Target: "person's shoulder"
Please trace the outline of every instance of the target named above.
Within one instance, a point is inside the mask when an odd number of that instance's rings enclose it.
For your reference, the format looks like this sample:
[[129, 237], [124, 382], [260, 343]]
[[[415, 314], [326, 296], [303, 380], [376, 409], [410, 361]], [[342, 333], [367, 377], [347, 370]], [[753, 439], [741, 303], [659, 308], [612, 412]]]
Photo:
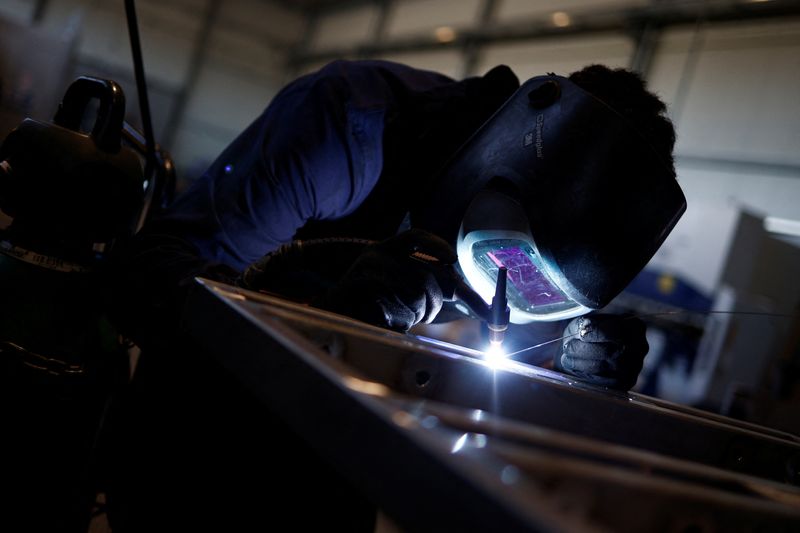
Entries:
[[345, 104], [351, 112], [385, 110], [393, 107], [415, 95], [435, 91], [445, 90], [460, 85], [444, 74], [384, 60], [335, 60], [314, 71], [295, 80], [282, 90], [273, 101], [273, 106], [281, 109], [311, 106], [327, 115], [334, 114], [340, 115]]
[[434, 79], [444, 82], [454, 82], [451, 78], [440, 72], [418, 68], [408, 65], [387, 60], [378, 59], [356, 60], [349, 60], [339, 59], [329, 63], [320, 69], [319, 73], [326, 77], [330, 77], [358, 75], [375, 75], [385, 77], [392, 76], [411, 79], [418, 78]]

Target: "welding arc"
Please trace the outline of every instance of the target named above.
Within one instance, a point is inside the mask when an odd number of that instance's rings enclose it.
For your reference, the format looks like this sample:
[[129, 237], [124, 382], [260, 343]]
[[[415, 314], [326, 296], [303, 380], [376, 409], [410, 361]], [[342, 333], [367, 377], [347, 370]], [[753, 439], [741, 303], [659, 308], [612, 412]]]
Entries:
[[579, 335], [579, 333], [573, 334], [550, 340], [510, 353], [506, 354], [505, 357], [509, 358], [515, 355], [538, 348], [556, 342], [560, 341]]
[[[760, 316], [789, 318], [795, 315], [790, 314], [761, 312], [733, 311], [710, 310], [712, 311], [696, 312], [700, 314], [720, 314], [739, 315]], [[575, 333], [546, 341], [514, 352], [506, 354], [505, 357], [509, 358], [524, 352], [532, 350], [579, 335], [579, 333]], [[622, 318], [625, 320], [636, 318], [642, 318], [658, 316], [679, 314], [686, 313], [695, 313], [694, 311], [682, 310], [669, 311], [654, 313], [633, 315]]]

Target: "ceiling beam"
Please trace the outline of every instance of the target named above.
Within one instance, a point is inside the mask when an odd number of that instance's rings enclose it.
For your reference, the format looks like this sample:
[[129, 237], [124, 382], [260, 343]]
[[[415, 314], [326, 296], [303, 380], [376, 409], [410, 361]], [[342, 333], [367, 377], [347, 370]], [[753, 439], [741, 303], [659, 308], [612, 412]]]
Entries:
[[672, 26], [695, 24], [699, 19], [707, 23], [775, 18], [791, 16], [800, 18], [800, 0], [776, 0], [757, 2], [750, 1], [714, 0], [704, 1], [690, 0], [655, 3], [645, 6], [611, 10], [586, 10], [569, 13], [571, 22], [567, 27], [556, 27], [548, 17], [539, 17], [512, 23], [494, 23], [483, 27], [461, 29], [453, 41], [446, 43], [437, 42], [434, 35], [419, 35], [376, 42], [367, 42], [354, 46], [323, 50], [307, 51], [289, 57], [290, 64], [297, 66], [305, 63], [320, 62], [345, 57], [368, 57], [401, 52], [419, 52], [464, 47], [469, 43], [474, 45], [572, 37], [590, 34], [613, 33], [623, 33], [634, 36], [640, 34], [643, 28], [649, 27], [652, 31]]

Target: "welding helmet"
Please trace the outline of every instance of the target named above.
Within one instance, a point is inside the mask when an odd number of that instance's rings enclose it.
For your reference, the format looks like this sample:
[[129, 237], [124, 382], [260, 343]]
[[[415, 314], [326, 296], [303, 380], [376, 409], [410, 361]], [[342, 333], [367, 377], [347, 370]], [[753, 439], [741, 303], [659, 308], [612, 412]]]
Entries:
[[417, 213], [419, 226], [443, 236], [458, 235], [456, 243], [460, 267], [468, 283], [488, 301], [494, 293], [498, 270], [502, 265], [508, 269], [507, 294], [513, 323], [571, 318], [605, 306], [634, 278], [658, 249], [687, 206], [672, 167], [622, 115], [565, 77], [550, 75], [529, 79], [458, 151], [432, 186], [428, 207]]

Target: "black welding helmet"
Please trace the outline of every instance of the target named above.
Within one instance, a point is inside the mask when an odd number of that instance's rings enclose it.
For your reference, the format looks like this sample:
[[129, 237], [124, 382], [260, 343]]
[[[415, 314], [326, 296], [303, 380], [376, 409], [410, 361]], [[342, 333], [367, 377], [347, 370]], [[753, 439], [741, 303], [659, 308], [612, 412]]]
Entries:
[[450, 239], [456, 235], [460, 268], [469, 284], [488, 301], [493, 294], [499, 266], [508, 269], [508, 296], [512, 323], [571, 318], [605, 306], [629, 283], [655, 253], [687, 207], [672, 167], [624, 117], [565, 77], [543, 76], [530, 79], [461, 147], [433, 185], [429, 203], [416, 213], [415, 224]]

